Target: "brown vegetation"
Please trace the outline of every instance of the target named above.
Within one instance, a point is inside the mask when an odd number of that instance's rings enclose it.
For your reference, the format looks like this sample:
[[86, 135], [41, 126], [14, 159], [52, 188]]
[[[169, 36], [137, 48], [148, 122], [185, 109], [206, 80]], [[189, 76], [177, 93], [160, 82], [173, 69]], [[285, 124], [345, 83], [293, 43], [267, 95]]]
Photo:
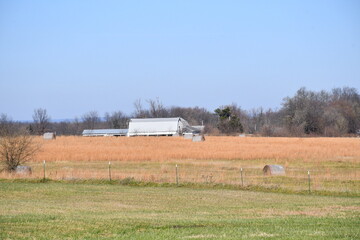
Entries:
[[263, 159], [271, 159], [286, 160], [291, 162], [295, 161], [340, 161], [346, 158], [352, 161], [360, 161], [360, 138], [263, 138], [217, 137], [207, 137], [205, 142], [198, 143], [194, 143], [188, 140], [176, 137], [165, 137], [103, 138], [69, 137], [58, 137], [56, 141], [45, 141], [39, 138], [37, 141], [41, 141], [43, 147], [41, 152], [35, 157], [35, 161], [148, 161], [160, 161], [190, 159], [205, 160], [240, 160]]
[[[206, 141], [197, 143], [178, 137], [135, 137], [131, 138], [123, 137], [60, 137], [53, 141], [46, 141], [40, 138], [35, 139], [44, 146], [30, 165], [33, 170], [32, 176], [20, 176], [15, 174], [1, 173], [0, 178], [40, 178], [44, 177], [43, 168], [43, 160], [46, 160], [46, 177], [50, 179], [109, 179], [109, 166], [107, 161], [111, 161], [111, 176], [112, 180], [129, 178], [141, 181], [160, 182], [175, 182], [175, 165], [178, 165], [180, 182], [205, 183], [219, 183], [251, 185], [298, 190], [308, 190], [308, 181], [307, 170], [311, 171], [311, 189], [316, 190], [359, 192], [360, 138], [271, 138], [245, 137], [206, 137]], [[286, 176], [264, 176], [262, 169], [266, 164], [279, 164], [285, 166]], [[243, 184], [240, 177], [240, 168], [243, 168]]]

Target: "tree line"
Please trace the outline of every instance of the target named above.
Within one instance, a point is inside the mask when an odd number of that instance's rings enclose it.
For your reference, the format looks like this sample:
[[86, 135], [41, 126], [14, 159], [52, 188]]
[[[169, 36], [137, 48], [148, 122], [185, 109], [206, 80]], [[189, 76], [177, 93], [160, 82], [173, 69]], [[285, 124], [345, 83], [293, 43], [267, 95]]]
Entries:
[[41, 135], [45, 132], [52, 131], [60, 135], [80, 135], [84, 129], [121, 128], [128, 128], [129, 118], [156, 118], [181, 117], [188, 121], [190, 125], [204, 125], [205, 133], [216, 135], [233, 135], [241, 133], [254, 134], [264, 136], [345, 136], [353, 134], [359, 134], [360, 128], [360, 95], [355, 88], [343, 87], [345, 88], [335, 88], [330, 91], [312, 91], [301, 87], [294, 96], [284, 98], [280, 109], [265, 109], [261, 108], [246, 110], [234, 103], [215, 109], [211, 111], [201, 107], [179, 107], [175, 106], [167, 107], [157, 98], [142, 102], [140, 98], [134, 102], [134, 111], [130, 116], [120, 111], [115, 111], [102, 116], [96, 111], [90, 111], [75, 119], [70, 121], [52, 122], [47, 110], [42, 108], [35, 109], [33, 115], [33, 122], [25, 123], [13, 121], [4, 113], [0, 115], [0, 133], [7, 131], [26, 131], [33, 135]]

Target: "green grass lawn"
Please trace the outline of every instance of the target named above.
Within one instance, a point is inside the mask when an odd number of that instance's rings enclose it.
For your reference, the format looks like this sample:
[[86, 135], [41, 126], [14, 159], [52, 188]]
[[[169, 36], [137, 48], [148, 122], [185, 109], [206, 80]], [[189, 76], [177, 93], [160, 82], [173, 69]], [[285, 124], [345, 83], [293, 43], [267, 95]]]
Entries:
[[185, 187], [155, 187], [125, 186], [114, 184], [96, 184], [51, 182], [45, 183], [15, 182], [6, 180], [0, 182], [0, 239], [360, 239], [360, 198], [287, 194], [215, 189], [200, 189]]

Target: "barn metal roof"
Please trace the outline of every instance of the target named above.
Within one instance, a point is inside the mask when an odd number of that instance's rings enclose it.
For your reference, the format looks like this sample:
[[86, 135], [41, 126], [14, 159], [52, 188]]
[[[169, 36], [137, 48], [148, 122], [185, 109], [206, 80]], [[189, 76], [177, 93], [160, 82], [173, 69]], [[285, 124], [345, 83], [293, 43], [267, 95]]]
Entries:
[[180, 120], [185, 121], [185, 120], [179, 117], [175, 118], [136, 118], [129, 120], [132, 122], [176, 122]]
[[83, 131], [82, 135], [87, 136], [107, 136], [105, 135], [114, 136], [118, 136], [125, 135], [128, 133], [128, 129], [95, 129], [91, 130], [87, 129]]

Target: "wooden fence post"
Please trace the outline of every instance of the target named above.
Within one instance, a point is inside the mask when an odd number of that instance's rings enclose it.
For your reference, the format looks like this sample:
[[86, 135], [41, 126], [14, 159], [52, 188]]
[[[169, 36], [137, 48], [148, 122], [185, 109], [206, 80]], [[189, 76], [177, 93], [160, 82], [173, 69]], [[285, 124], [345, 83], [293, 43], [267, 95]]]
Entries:
[[310, 194], [311, 192], [311, 181], [310, 172], [308, 169], [308, 190]]
[[47, 179], [46, 178], [46, 162], [44, 159], [43, 163], [43, 167], [44, 173], [43, 180]]
[[179, 182], [178, 171], [178, 166], [176, 163], [176, 185], [179, 186]]
[[243, 168], [239, 169], [241, 170], [241, 180], [242, 188], [244, 186], [243, 177]]
[[111, 181], [111, 162], [109, 161], [108, 169], [109, 177], [109, 181]]

